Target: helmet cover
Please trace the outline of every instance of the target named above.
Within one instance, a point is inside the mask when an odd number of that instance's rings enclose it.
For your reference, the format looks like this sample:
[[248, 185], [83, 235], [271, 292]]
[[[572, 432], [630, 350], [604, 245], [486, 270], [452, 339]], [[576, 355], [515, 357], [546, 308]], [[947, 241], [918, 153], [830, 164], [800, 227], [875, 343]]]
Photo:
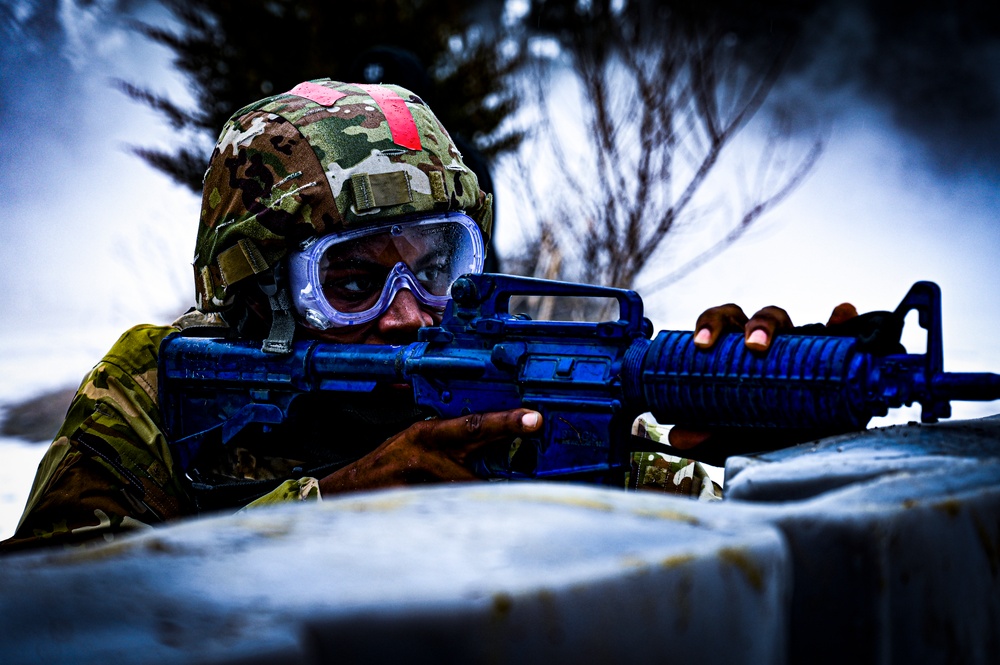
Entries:
[[449, 134], [419, 97], [399, 86], [349, 84], [322, 79], [300, 84], [288, 92], [261, 100], [236, 112], [223, 128], [206, 172], [194, 264], [198, 309], [208, 312], [227, 309], [233, 284], [269, 270], [293, 248], [306, 239], [378, 223], [401, 216], [432, 212], [465, 211], [488, 238], [492, 219], [491, 197], [480, 190], [475, 175], [464, 163]]

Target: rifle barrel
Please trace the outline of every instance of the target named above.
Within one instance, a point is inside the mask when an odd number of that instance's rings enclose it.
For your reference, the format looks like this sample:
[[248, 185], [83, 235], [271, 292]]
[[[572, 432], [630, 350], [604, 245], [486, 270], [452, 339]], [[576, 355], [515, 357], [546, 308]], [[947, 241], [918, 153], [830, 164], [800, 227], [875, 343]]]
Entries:
[[1000, 399], [1000, 375], [992, 373], [942, 373], [932, 378], [932, 392], [949, 400], [978, 401], [987, 401]]

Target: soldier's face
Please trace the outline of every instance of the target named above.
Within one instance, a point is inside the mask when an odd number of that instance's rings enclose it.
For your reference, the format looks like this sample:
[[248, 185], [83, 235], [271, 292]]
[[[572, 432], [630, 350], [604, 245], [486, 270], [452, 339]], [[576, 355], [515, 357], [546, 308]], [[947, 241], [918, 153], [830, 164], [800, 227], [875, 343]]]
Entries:
[[300, 338], [312, 339], [336, 343], [371, 344], [406, 344], [416, 341], [418, 328], [439, 324], [441, 320], [441, 313], [420, 303], [409, 290], [403, 289], [396, 294], [387, 310], [381, 316], [366, 324], [348, 328], [332, 328], [322, 332], [299, 325]]

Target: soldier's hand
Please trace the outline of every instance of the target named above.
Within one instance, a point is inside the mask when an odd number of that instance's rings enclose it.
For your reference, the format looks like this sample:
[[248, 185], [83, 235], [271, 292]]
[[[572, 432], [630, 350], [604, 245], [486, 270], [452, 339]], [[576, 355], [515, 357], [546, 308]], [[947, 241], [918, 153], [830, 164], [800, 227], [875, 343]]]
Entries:
[[[774, 306], [765, 307], [748, 319], [742, 309], [737, 305], [731, 303], [706, 310], [698, 317], [695, 328], [694, 343], [699, 348], [711, 348], [723, 333], [743, 332], [745, 347], [756, 352], [763, 352], [767, 351], [776, 335], [793, 327], [790, 317], [784, 309]], [[691, 430], [679, 427], [675, 427], [670, 430], [668, 438], [671, 446], [683, 450], [689, 449], [701, 444], [711, 438], [712, 432]], [[858, 315], [856, 308], [849, 303], [842, 303], [834, 309], [826, 325], [840, 324]]]
[[753, 317], [748, 319], [741, 308], [733, 303], [708, 309], [699, 316], [695, 328], [694, 344], [700, 348], [711, 348], [722, 334], [733, 332], [743, 332], [745, 345], [751, 350], [760, 352], [767, 351], [776, 333], [793, 327], [790, 317], [784, 309], [773, 306], [766, 307], [755, 313]]
[[320, 480], [320, 489], [323, 494], [424, 483], [475, 480], [475, 476], [467, 464], [471, 454], [492, 443], [507, 441], [541, 429], [541, 415], [537, 412], [522, 408], [508, 411], [478, 414], [443, 420], [435, 419], [418, 422], [392, 437], [366, 456]]

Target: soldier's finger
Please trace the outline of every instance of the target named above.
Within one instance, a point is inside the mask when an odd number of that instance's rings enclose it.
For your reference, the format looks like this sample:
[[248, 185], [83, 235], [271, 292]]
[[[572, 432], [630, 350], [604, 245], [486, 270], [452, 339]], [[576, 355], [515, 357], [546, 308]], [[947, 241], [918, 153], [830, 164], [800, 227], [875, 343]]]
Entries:
[[668, 440], [669, 444], [675, 448], [682, 450], [687, 450], [703, 443], [712, 436], [710, 432], [688, 430], [680, 427], [675, 426], [669, 431]]
[[744, 333], [746, 347], [754, 351], [767, 351], [776, 333], [793, 327], [790, 317], [784, 309], [773, 306], [769, 306], [757, 311], [746, 324]]
[[850, 303], [840, 303], [833, 311], [826, 325], [828, 326], [841, 324], [858, 316], [857, 309]]
[[448, 446], [471, 446], [475, 447], [504, 438], [511, 438], [535, 432], [541, 427], [542, 421], [541, 414], [535, 411], [521, 408], [507, 411], [475, 414], [444, 420], [427, 421], [429, 426], [425, 433], [429, 440], [441, 447]]
[[737, 305], [731, 303], [711, 308], [703, 312], [698, 318], [695, 326], [694, 343], [698, 348], [708, 348], [715, 344], [720, 335], [726, 332], [733, 332], [742, 331], [748, 320], [742, 309]]

